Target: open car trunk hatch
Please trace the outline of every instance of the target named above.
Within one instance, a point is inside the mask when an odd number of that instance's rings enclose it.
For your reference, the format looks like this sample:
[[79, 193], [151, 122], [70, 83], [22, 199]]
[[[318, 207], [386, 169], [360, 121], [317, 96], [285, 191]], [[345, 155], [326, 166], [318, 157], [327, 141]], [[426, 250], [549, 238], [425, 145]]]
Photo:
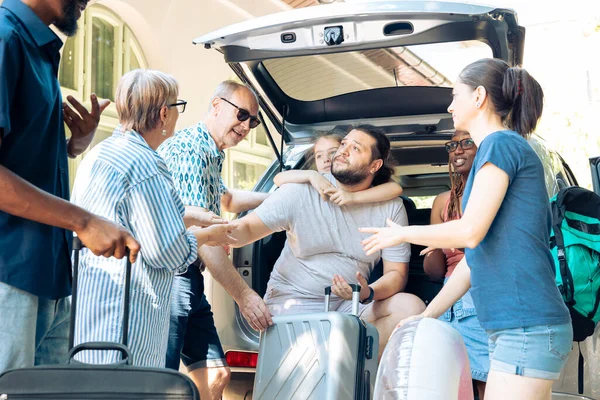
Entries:
[[359, 119], [364, 120], [433, 115], [435, 119], [449, 121], [446, 109], [451, 100], [451, 87], [460, 70], [471, 62], [484, 57], [502, 58], [511, 66], [522, 62], [525, 28], [518, 26], [515, 11], [480, 5], [429, 1], [378, 1], [344, 3], [298, 9], [257, 18], [229, 26], [196, 38], [193, 42], [220, 51], [239, 78], [254, 89], [259, 97], [261, 109], [277, 130], [281, 132], [285, 115], [284, 139], [289, 144], [304, 141], [319, 132], [303, 129], [307, 125]]

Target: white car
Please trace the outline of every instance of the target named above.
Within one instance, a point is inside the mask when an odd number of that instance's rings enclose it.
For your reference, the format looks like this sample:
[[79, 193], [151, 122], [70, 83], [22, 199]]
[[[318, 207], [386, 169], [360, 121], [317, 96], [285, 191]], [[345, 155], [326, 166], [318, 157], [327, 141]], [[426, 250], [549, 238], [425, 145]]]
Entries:
[[[253, 87], [260, 99], [260, 107], [277, 159], [262, 177], [254, 190], [264, 192], [274, 191], [273, 176], [282, 169], [307, 169], [313, 166], [311, 141], [320, 132], [346, 128], [357, 123], [368, 123], [384, 128], [392, 144], [392, 154], [398, 165], [395, 178], [402, 186], [409, 222], [413, 224], [429, 224], [431, 208], [426, 202], [439, 193], [450, 189], [445, 143], [451, 138], [454, 128], [447, 108], [451, 101], [451, 85], [464, 66], [480, 58], [493, 57], [503, 59], [511, 65], [520, 65], [523, 59], [525, 29], [518, 25], [514, 10], [467, 4], [426, 1], [378, 1], [365, 3], [344, 3], [300, 9], [266, 16], [229, 26], [195, 39], [195, 43], [220, 52], [239, 79]], [[208, 275], [207, 285], [218, 331], [232, 371], [232, 380], [225, 393], [225, 399], [251, 399], [259, 336], [245, 321], [232, 299]], [[285, 233], [277, 233], [233, 252], [234, 264], [246, 282], [260, 294], [264, 295], [269, 275], [285, 241]], [[569, 168], [558, 154], [547, 149], [542, 140], [534, 136], [530, 141], [544, 163], [549, 194], [554, 195], [560, 187], [578, 184]], [[430, 280], [425, 274], [419, 246], [413, 246], [407, 291], [416, 294], [426, 302], [430, 301], [441, 288], [443, 282]], [[600, 350], [594, 350], [591, 337], [583, 346], [586, 362], [586, 393], [600, 398]], [[555, 386], [555, 391], [577, 393], [577, 353], [575, 349], [562, 376]], [[271, 138], [273, 131], [282, 134], [285, 150]], [[593, 160], [594, 181], [598, 182], [599, 160]], [[555, 399], [582, 398], [557, 392]]]

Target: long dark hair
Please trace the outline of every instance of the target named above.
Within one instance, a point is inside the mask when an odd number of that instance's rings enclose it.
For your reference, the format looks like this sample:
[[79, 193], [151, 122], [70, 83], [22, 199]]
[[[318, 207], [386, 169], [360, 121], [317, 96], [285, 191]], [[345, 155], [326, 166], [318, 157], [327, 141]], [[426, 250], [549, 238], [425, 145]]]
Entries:
[[[463, 195], [466, 182], [466, 178], [462, 175], [454, 170], [453, 164], [450, 162], [448, 163], [449, 169], [449, 175], [451, 184], [449, 204], [446, 211], [445, 220], [451, 220], [462, 217], [462, 211], [460, 201], [460, 199]], [[464, 134], [468, 134], [468, 132], [462, 131], [456, 131], [453, 136]]]
[[484, 86], [496, 113], [501, 117], [502, 121], [508, 128], [517, 132], [524, 137], [528, 137], [534, 130], [542, 114], [544, 97], [542, 88], [539, 84], [525, 69], [518, 67], [510, 67], [503, 60], [487, 58], [479, 60], [465, 67], [459, 76], [459, 80], [474, 90], [479, 86]]
[[383, 163], [382, 167], [377, 172], [373, 180], [372, 185], [375, 186], [389, 182], [395, 171], [394, 168], [395, 164], [393, 160], [390, 156], [390, 149], [391, 147], [390, 142], [383, 130], [372, 125], [366, 124], [361, 124], [353, 127], [349, 130], [358, 130], [365, 133], [375, 139], [375, 145], [372, 146], [371, 150], [372, 154], [371, 161], [382, 159]]

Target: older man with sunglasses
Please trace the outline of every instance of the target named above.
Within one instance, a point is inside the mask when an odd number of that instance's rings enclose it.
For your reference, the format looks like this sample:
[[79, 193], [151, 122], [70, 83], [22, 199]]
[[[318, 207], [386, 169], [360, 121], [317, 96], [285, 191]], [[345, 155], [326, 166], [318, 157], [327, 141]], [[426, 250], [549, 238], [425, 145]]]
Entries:
[[[218, 86], [212, 98], [207, 115], [196, 125], [178, 132], [158, 149], [159, 153], [164, 159], [172, 175], [175, 186], [186, 208], [186, 225], [207, 225], [224, 221], [219, 217], [221, 210], [238, 213], [258, 207], [266, 199], [266, 194], [227, 189], [220, 177], [225, 156], [224, 149], [236, 146], [247, 136], [251, 129], [259, 125], [257, 97], [251, 89], [233, 81], [225, 81]], [[178, 369], [180, 358], [186, 366], [191, 377], [199, 388], [202, 399], [220, 399], [224, 388], [229, 381], [230, 373], [214, 323], [213, 314], [205, 296], [202, 272], [205, 265], [213, 276], [231, 295], [252, 327], [260, 331], [272, 324], [271, 316], [263, 300], [245, 282], [238, 273], [223, 248], [203, 246], [198, 252], [202, 262], [191, 266], [186, 273], [176, 278], [174, 284], [167, 367]]]

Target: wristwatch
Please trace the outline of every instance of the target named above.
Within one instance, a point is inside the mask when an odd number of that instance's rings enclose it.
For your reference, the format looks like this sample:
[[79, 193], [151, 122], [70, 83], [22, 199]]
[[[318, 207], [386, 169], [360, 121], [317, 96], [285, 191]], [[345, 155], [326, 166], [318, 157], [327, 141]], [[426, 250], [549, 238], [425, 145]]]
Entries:
[[359, 302], [364, 305], [368, 304], [372, 302], [374, 297], [374, 289], [370, 286], [368, 286], [370, 291], [369, 296], [365, 299], [361, 301]]

